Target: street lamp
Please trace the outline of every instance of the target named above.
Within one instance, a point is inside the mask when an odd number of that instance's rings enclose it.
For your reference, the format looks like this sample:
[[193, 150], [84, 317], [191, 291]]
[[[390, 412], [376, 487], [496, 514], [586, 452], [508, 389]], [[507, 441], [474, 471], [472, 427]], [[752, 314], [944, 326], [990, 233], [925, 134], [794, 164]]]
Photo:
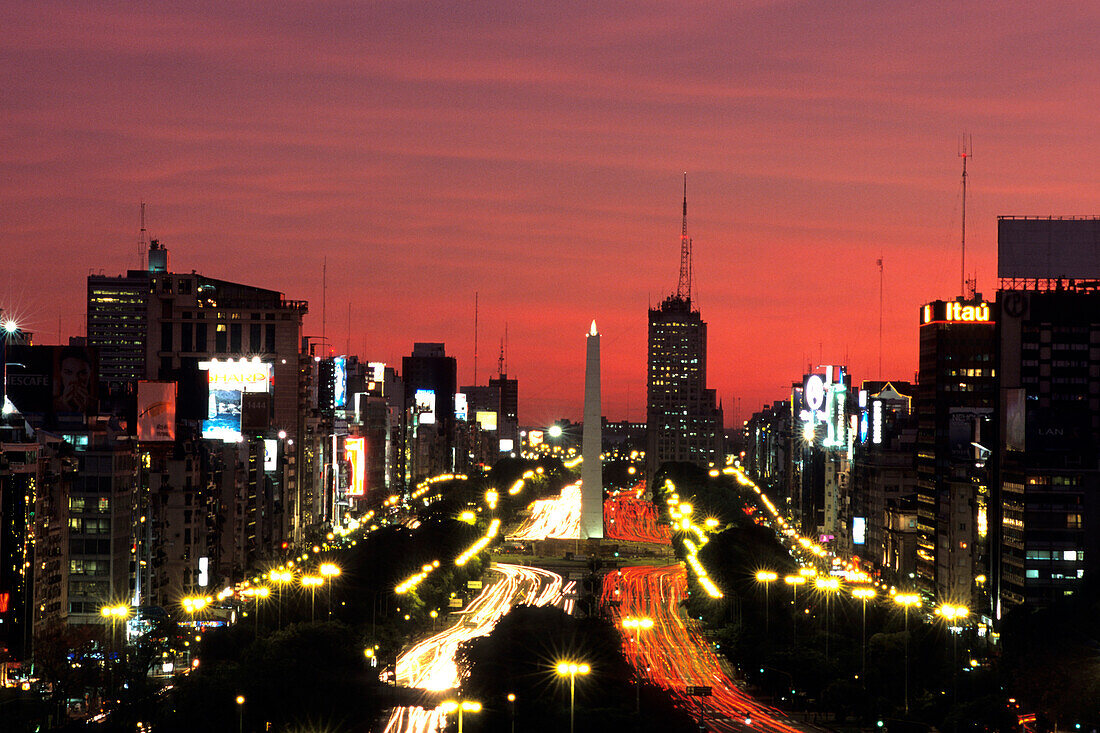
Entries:
[[[100, 615], [109, 621], [111, 628], [111, 649], [113, 653], [117, 645], [116, 640], [116, 628], [118, 623], [128, 619], [133, 608], [127, 604], [117, 604], [101, 606]], [[109, 666], [111, 682], [111, 686], [113, 689], [113, 666]]]
[[574, 732], [575, 688], [575, 678], [578, 674], [582, 675], [586, 675], [590, 673], [591, 669], [589, 665], [585, 663], [578, 664], [573, 662], [563, 662], [558, 663], [555, 668], [557, 674], [563, 677], [568, 676], [570, 681], [570, 733]]
[[510, 728], [512, 733], [515, 733], [515, 719], [516, 697], [515, 693], [508, 693], [507, 698], [509, 705], [511, 724]]
[[315, 621], [315, 592], [316, 588], [324, 583], [323, 577], [315, 576], [302, 576], [300, 582], [303, 588], [309, 588], [311, 593], [311, 622]]
[[634, 646], [632, 650], [635, 658], [635, 666], [638, 674], [638, 678], [636, 686], [636, 715], [640, 717], [640, 710], [641, 664], [637, 661], [637, 657], [640, 652], [640, 632], [652, 629], [654, 625], [654, 620], [649, 617], [627, 617], [622, 620], [622, 628], [632, 631], [633, 635], [630, 640]]
[[278, 627], [281, 628], [281, 609], [283, 593], [282, 586], [294, 582], [294, 572], [291, 570], [274, 570], [269, 573], [269, 579], [279, 587], [279, 591], [277, 601], [277, 611]]
[[868, 587], [857, 587], [852, 590], [852, 596], [862, 601], [862, 614], [861, 657], [862, 661], [861, 676], [864, 680], [866, 686], [866, 611], [867, 601], [875, 597], [877, 592], [872, 588]]
[[243, 695], [239, 695], [234, 699], [237, 705], [238, 711], [239, 733], [243, 733], [243, 713], [245, 701], [245, 697]]
[[904, 691], [904, 706], [905, 714], [908, 715], [909, 711], [908, 689], [909, 685], [909, 644], [908, 621], [908, 612], [911, 607], [920, 607], [922, 603], [919, 595], [914, 593], [907, 593], [903, 594], [896, 594], [893, 601], [904, 608], [905, 647]]
[[458, 733], [462, 733], [463, 729], [463, 713], [468, 712], [475, 713], [480, 711], [482, 706], [479, 702], [466, 700], [457, 701], [455, 700], [446, 700], [438, 708], [445, 714], [458, 713]]
[[797, 590], [800, 585], [804, 585], [807, 581], [807, 576], [801, 574], [797, 575], [788, 575], [784, 577], [784, 582], [792, 587], [793, 596], [792, 601], [792, 606], [794, 606], [794, 610], [792, 614], [792, 651], [797, 644]]
[[775, 571], [762, 570], [755, 573], [755, 577], [756, 581], [764, 584], [765, 590], [765, 631], [767, 636], [769, 632], [770, 600], [769, 593], [770, 583], [778, 580], [778, 575]]
[[323, 563], [319, 566], [319, 573], [327, 582], [327, 596], [328, 614], [331, 618], [331, 592], [332, 578], [340, 575], [341, 571], [339, 567], [331, 562]]
[[947, 623], [949, 632], [952, 638], [953, 656], [952, 680], [953, 688], [953, 698], [957, 703], [957, 637], [962, 631], [962, 622], [969, 614], [969, 609], [965, 606], [949, 604], [942, 604], [935, 610], [936, 614], [941, 616]]
[[829, 652], [829, 632], [830, 600], [831, 594], [838, 592], [840, 588], [839, 578], [834, 577], [819, 576], [815, 578], [814, 584], [816, 589], [824, 594], [826, 602], [825, 627], [825, 651], [826, 667], [828, 667], [830, 657]]

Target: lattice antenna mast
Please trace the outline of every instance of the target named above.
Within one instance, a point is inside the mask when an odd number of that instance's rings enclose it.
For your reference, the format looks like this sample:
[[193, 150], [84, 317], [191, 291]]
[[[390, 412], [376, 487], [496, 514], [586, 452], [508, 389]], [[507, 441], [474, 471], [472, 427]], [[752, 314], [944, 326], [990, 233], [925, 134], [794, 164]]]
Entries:
[[145, 259], [149, 244], [148, 242], [145, 218], [145, 209], [146, 205], [143, 200], [140, 204], [140, 227], [139, 252], [139, 269], [145, 269]]
[[973, 155], [972, 148], [972, 139], [970, 135], [964, 134], [960, 137], [959, 154], [963, 161], [962, 174], [962, 198], [961, 253], [961, 292], [964, 298], [967, 294], [967, 280], [965, 270], [966, 218], [967, 171], [966, 166], [967, 159]]
[[681, 241], [681, 259], [678, 285], [677, 290], [677, 297], [690, 302], [691, 296], [692, 274], [692, 242], [688, 235], [687, 224], [687, 204], [686, 171], [684, 177], [683, 217]]

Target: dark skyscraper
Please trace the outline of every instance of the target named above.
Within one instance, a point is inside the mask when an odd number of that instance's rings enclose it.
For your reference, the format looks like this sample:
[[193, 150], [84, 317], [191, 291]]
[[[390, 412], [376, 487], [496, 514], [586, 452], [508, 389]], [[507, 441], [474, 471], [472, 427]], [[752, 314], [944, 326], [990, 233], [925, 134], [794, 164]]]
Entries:
[[647, 478], [651, 481], [662, 463], [670, 461], [690, 462], [704, 467], [723, 460], [723, 412], [716, 404], [715, 390], [706, 388], [707, 325], [691, 302], [692, 268], [690, 239], [687, 234], [687, 206], [685, 177], [680, 277], [676, 293], [668, 297], [658, 308], [649, 310], [647, 400]]
[[985, 613], [987, 589], [974, 578], [988, 576], [989, 559], [988, 529], [992, 498], [984, 463], [992, 444], [996, 395], [995, 368], [995, 339], [996, 307], [976, 297], [968, 300], [934, 301], [921, 308], [919, 372], [916, 404], [917, 422], [917, 583], [926, 591]]

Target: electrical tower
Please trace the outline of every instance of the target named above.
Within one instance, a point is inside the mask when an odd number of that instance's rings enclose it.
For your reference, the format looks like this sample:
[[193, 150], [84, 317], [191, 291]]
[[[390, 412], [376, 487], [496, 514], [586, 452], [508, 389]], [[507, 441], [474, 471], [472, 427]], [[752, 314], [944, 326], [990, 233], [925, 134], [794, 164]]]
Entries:
[[681, 259], [678, 285], [677, 290], [677, 298], [690, 302], [691, 296], [692, 274], [692, 242], [688, 235], [687, 226], [687, 211], [686, 172], [684, 172], [684, 179], [683, 217], [681, 243]]

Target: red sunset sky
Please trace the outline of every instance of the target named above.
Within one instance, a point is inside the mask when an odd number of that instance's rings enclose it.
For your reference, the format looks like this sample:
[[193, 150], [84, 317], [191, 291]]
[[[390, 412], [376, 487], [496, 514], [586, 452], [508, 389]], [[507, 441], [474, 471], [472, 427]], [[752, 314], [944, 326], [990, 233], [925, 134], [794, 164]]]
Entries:
[[968, 268], [986, 295], [995, 289], [996, 215], [1099, 214], [1100, 206], [1099, 6], [1094, 2], [612, 2], [330, 2], [26, 3], [0, 2], [0, 305], [50, 342], [83, 332], [85, 279], [90, 270], [114, 275], [138, 265], [138, 202], [148, 202], [148, 230], [170, 248], [174, 268], [281, 290], [312, 305], [305, 333], [321, 333], [322, 263], [328, 261], [328, 333], [343, 352], [351, 304], [351, 352], [394, 362], [418, 341], [443, 341], [459, 361], [460, 383], [472, 380], [474, 292], [480, 292], [480, 376], [489, 374], [507, 324], [509, 372], [520, 379], [522, 422], [534, 424], [581, 413], [585, 333], [593, 316], [603, 333], [605, 415], [644, 419], [646, 312], [677, 285], [682, 171], [687, 171], [698, 305], [710, 325], [709, 380], [724, 400], [728, 425], [782, 395], [808, 362], [848, 362], [857, 379], [878, 377], [878, 256], [885, 258], [885, 377], [911, 379], [916, 368], [918, 305], [959, 293], [960, 132], [974, 136], [968, 204]]

